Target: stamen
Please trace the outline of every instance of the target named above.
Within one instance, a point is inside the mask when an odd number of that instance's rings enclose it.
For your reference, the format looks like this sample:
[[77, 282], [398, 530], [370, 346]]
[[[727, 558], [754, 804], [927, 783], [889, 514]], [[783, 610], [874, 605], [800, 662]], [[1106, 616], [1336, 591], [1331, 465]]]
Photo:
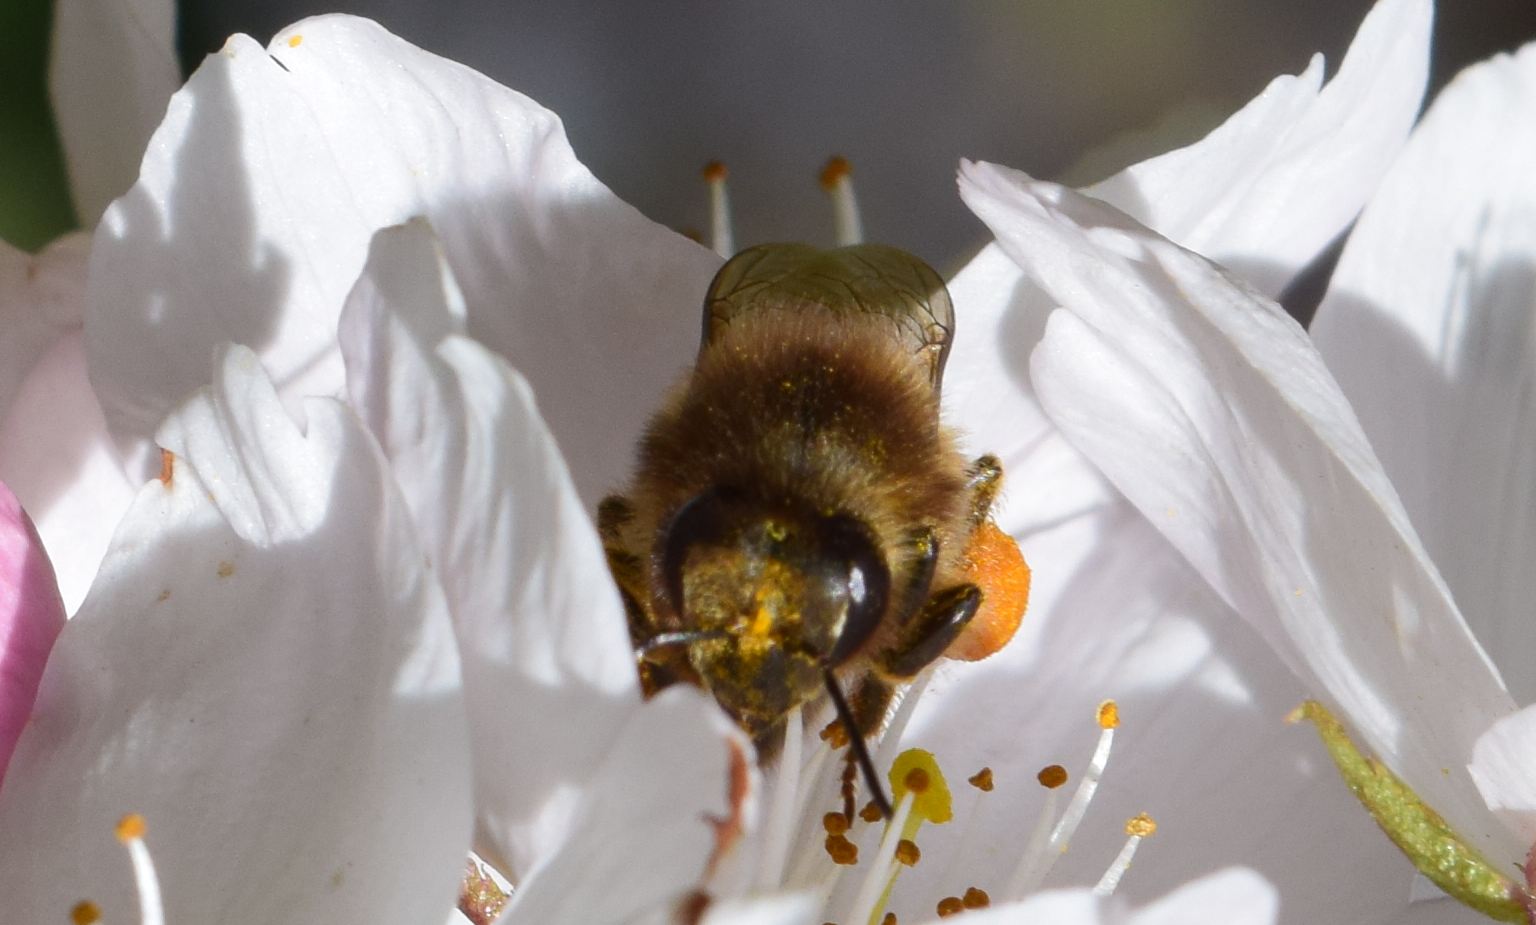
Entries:
[[[1113, 700], [1105, 700], [1098, 708], [1096, 718], [1101, 731], [1098, 743], [1086, 771], [1065, 811], [1054, 827], [1043, 849], [1027, 851], [1009, 884], [1006, 896], [1019, 898], [1038, 888], [1061, 855], [1065, 853], [1072, 837], [1081, 822], [1094, 795], [1110, 754], [1115, 729], [1119, 724], [1118, 706]], [[1056, 765], [1041, 772], [1041, 784], [1050, 787], [1047, 778], [1059, 781], [1055, 786], [1065, 782], [1065, 772]], [[1054, 813], [1054, 806], [1048, 801], [1047, 811]]]
[[833, 156], [821, 171], [820, 183], [831, 199], [834, 223], [834, 235], [837, 247], [863, 244], [864, 236], [861, 219], [851, 181], [851, 166], [843, 156]]
[[790, 852], [792, 836], [797, 818], [799, 778], [803, 769], [801, 757], [803, 732], [802, 709], [797, 707], [786, 716], [784, 734], [784, 743], [779, 761], [765, 837], [764, 862], [760, 869], [759, 889], [767, 892], [781, 883]]
[[135, 882], [139, 898], [141, 925], [164, 925], [164, 914], [159, 882], [152, 859], [144, 840], [147, 825], [143, 815], [131, 813], [122, 817], [115, 829], [116, 837], [127, 848], [133, 868]]
[[736, 253], [728, 194], [726, 184], [727, 171], [725, 165], [717, 161], [712, 161], [703, 168], [702, 174], [708, 185], [710, 198], [710, 237], [709, 246], [720, 256], [728, 259]]
[[1105, 872], [1093, 890], [1095, 896], [1109, 896], [1114, 892], [1124, 874], [1128, 869], [1141, 841], [1155, 833], [1157, 824], [1148, 814], [1143, 813], [1127, 821], [1125, 828], [1128, 838], [1115, 860]]
[[953, 806], [948, 784], [933, 754], [920, 749], [909, 749], [897, 757], [888, 776], [898, 807], [886, 828], [874, 860], [859, 890], [848, 921], [875, 925], [887, 903], [901, 867], [916, 864], [919, 854], [913, 838], [924, 822], [943, 824], [953, 819]]
[[101, 912], [97, 905], [89, 901], [81, 901], [71, 908], [70, 917], [71, 925], [93, 925], [101, 921]]

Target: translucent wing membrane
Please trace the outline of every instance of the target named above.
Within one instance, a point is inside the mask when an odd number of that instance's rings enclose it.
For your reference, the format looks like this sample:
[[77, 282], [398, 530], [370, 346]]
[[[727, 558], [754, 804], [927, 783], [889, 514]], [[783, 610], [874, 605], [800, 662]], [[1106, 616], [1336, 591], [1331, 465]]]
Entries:
[[747, 249], [728, 261], [715, 277], [705, 298], [701, 349], [719, 340], [736, 318], [765, 311], [824, 311], [852, 317], [885, 318], [892, 326], [892, 334], [927, 364], [933, 386], [938, 390], [954, 327], [953, 307], [941, 277], [923, 261], [894, 247], [867, 244], [824, 250], [801, 244], [766, 244]]

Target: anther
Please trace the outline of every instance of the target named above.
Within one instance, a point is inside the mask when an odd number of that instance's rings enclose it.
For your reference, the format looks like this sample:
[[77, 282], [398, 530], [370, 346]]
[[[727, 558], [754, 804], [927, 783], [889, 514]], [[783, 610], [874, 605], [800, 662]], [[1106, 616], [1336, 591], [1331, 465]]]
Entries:
[[849, 817], [840, 812], [828, 812], [823, 817], [823, 826], [828, 835], [843, 835], [848, 832], [851, 824]]
[[948, 917], [960, 914], [965, 911], [965, 906], [963, 900], [959, 897], [950, 896], [940, 900], [936, 907], [936, 911], [939, 917]]
[[973, 886], [968, 888], [962, 898], [962, 904], [967, 909], [973, 909], [986, 908], [990, 906], [990, 897], [986, 892]]
[[1049, 790], [1046, 807], [1037, 825], [1029, 847], [1010, 881], [1005, 895], [1011, 898], [1022, 897], [1039, 886], [1057, 860], [1066, 850], [1094, 795], [1110, 754], [1115, 730], [1119, 724], [1118, 708], [1113, 700], [1105, 700], [1096, 709], [1096, 722], [1101, 730], [1094, 753], [1067, 807], [1042, 843], [1038, 840], [1055, 811], [1054, 797], [1059, 787], [1067, 781], [1065, 769], [1055, 765], [1043, 769], [1038, 776], [1039, 782]]
[[82, 901], [73, 906], [70, 912], [70, 920], [73, 925], [93, 925], [101, 921], [101, 912], [97, 905], [89, 901]]
[[144, 839], [147, 827], [144, 817], [137, 813], [131, 813], [123, 816], [115, 826], [115, 836], [127, 848], [133, 868], [134, 877], [139, 899], [141, 925], [164, 925], [163, 905], [158, 877]]
[[858, 847], [843, 835], [828, 835], [825, 841], [825, 848], [829, 856], [836, 864], [852, 866], [858, 863]]
[[915, 842], [909, 839], [901, 839], [896, 846], [895, 856], [897, 861], [905, 866], [911, 867], [916, 865], [920, 859], [921, 853]]
[[863, 243], [864, 235], [860, 216], [851, 181], [851, 167], [846, 159], [841, 156], [833, 156], [827, 163], [820, 174], [820, 183], [831, 199], [834, 224], [834, 235], [837, 246], [849, 246]]
[[703, 168], [702, 175], [709, 187], [710, 205], [710, 238], [709, 247], [722, 257], [729, 258], [735, 254], [734, 236], [728, 194], [726, 184], [727, 170], [722, 162], [712, 161]]
[[1093, 893], [1098, 896], [1107, 896], [1113, 893], [1124, 874], [1128, 870], [1141, 841], [1155, 833], [1157, 824], [1147, 813], [1141, 813], [1127, 821], [1125, 831], [1128, 837], [1124, 846], [1094, 888]]
[[984, 767], [980, 771], [968, 778], [968, 783], [980, 790], [984, 792], [989, 792], [993, 790], [994, 786], [993, 772], [990, 767]]

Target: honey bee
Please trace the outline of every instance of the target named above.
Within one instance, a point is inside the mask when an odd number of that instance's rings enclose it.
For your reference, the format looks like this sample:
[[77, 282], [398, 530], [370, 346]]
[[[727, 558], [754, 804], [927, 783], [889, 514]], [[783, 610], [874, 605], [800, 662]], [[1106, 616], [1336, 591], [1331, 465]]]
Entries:
[[[979, 546], [1023, 563], [1014, 544], [989, 521], [1003, 471], [994, 456], [965, 459], [953, 431], [940, 422], [940, 386], [954, 328], [954, 310], [941, 277], [922, 261], [896, 248], [867, 244], [825, 250], [777, 243], [747, 249], [723, 264], [704, 298], [702, 337], [696, 363], [646, 426], [629, 490], [602, 501], [597, 519], [611, 569], [622, 593], [646, 693], [680, 681], [703, 685], [756, 743], [764, 761], [778, 750], [787, 713], [827, 693], [837, 707], [878, 803], [887, 808], [861, 740], [882, 722], [895, 688], [956, 647], [988, 602], [1001, 612], [986, 618], [990, 633], [1011, 635], [1024, 609], [1014, 581], [996, 595], [976, 578]], [[846, 700], [838, 678], [855, 682]], [[1001, 644], [981, 643], [982, 655]]]

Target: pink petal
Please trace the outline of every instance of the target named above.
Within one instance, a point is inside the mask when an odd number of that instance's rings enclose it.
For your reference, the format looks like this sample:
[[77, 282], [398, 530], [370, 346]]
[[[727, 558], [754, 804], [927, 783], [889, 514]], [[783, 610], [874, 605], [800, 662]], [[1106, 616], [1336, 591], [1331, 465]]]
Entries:
[[0, 482], [0, 781], [23, 727], [28, 722], [47, 657], [64, 622], [64, 611], [53, 569], [32, 522], [9, 489]]

